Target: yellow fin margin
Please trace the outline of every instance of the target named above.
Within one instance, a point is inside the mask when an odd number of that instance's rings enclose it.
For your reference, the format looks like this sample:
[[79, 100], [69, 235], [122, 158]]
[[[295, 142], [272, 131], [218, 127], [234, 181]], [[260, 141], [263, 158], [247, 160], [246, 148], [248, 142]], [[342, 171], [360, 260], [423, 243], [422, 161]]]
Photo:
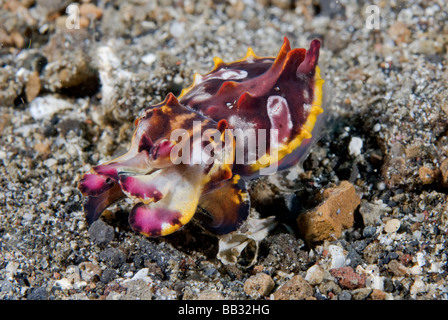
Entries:
[[184, 96], [195, 86], [202, 81], [202, 75], [201, 75], [198, 73], [194, 73], [193, 78], [193, 83], [189, 86], [185, 88], [183, 88], [180, 94], [177, 98], [178, 100], [182, 98]]
[[306, 121], [302, 128], [301, 133], [286, 145], [282, 145], [276, 150], [268, 154], [263, 155], [255, 164], [251, 165], [251, 167], [254, 172], [259, 170], [262, 168], [270, 166], [270, 165], [279, 161], [284, 157], [300, 146], [304, 139], [309, 139], [313, 136], [311, 133], [315, 125], [318, 115], [323, 112], [322, 105], [323, 96], [323, 92], [322, 88], [325, 81], [321, 77], [320, 72], [320, 68], [316, 65], [315, 80], [315, 88], [314, 97], [313, 101], [311, 105], [311, 109]]

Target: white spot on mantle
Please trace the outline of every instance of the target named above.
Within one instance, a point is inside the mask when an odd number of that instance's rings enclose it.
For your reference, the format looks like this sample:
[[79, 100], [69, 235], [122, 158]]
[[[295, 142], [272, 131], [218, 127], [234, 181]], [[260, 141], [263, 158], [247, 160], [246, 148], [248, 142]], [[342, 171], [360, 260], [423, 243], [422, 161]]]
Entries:
[[[278, 127], [280, 123], [287, 126], [288, 131], [291, 130], [293, 126], [287, 100], [281, 96], [276, 95], [274, 96], [270, 96], [267, 100], [267, 113], [270, 120], [272, 129], [279, 129]], [[286, 135], [283, 140], [287, 139]]]

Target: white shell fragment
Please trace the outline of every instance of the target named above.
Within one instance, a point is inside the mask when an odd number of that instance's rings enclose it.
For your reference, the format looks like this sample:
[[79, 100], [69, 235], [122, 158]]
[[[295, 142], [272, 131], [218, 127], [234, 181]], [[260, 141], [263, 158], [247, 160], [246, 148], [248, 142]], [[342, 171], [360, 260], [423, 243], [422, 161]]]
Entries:
[[356, 157], [356, 156], [360, 156], [363, 145], [363, 141], [361, 138], [357, 137], [352, 137], [350, 142], [349, 145], [349, 154]]
[[[253, 244], [255, 247], [255, 253], [253, 258], [247, 267], [252, 266], [257, 260], [259, 242], [264, 239], [275, 226], [276, 224], [274, 215], [263, 219], [249, 217], [243, 226], [238, 230], [234, 232], [221, 236], [219, 240], [219, 250], [217, 257], [222, 263], [227, 265], [232, 264], [236, 264], [242, 252], [249, 244]], [[245, 231], [240, 231], [244, 229]]]
[[30, 103], [29, 110], [33, 119], [37, 120], [48, 119], [52, 117], [55, 114], [63, 110], [72, 109], [73, 105], [66, 100], [60, 99], [52, 95], [48, 95], [43, 97], [37, 97]]

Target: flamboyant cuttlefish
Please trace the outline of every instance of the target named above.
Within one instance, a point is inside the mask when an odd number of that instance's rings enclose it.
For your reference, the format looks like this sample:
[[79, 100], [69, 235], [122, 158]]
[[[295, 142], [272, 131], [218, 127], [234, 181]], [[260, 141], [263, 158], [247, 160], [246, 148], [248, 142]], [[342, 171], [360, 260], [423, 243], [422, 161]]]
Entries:
[[245, 57], [235, 62], [225, 63], [219, 58], [214, 59], [214, 69], [206, 75], [195, 74], [193, 85], [183, 90], [177, 99], [171, 92], [161, 103], [145, 108], [144, 115], [137, 119], [130, 149], [126, 154], [93, 168], [84, 175], [78, 186], [83, 195], [87, 196], [84, 205], [86, 217], [89, 224], [98, 219], [106, 208], [116, 201], [128, 197], [136, 202], [129, 215], [129, 222], [133, 230], [150, 237], [167, 235], [177, 230], [191, 220], [198, 207], [202, 208], [199, 220], [209, 230], [216, 234], [223, 234], [236, 230], [249, 214], [250, 201], [246, 186], [246, 180], [287, 168], [297, 163], [308, 150], [318, 114], [322, 113], [322, 84], [318, 64], [320, 44], [318, 40], [312, 40], [309, 50], [300, 48], [292, 49], [286, 36], [277, 57], [257, 57], [250, 47]]

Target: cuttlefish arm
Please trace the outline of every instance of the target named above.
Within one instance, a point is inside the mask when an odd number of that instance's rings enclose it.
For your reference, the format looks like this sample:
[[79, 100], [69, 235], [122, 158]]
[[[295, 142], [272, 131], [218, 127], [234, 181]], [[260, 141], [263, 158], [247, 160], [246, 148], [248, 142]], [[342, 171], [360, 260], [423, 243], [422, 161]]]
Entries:
[[148, 154], [145, 152], [137, 154], [133, 157], [127, 154], [106, 164], [100, 165], [93, 168], [90, 172], [85, 174], [78, 184], [78, 188], [86, 198], [84, 202], [84, 209], [87, 222], [90, 224], [97, 220], [105, 209], [117, 201], [125, 197], [118, 182], [120, 173], [124, 172], [131, 173], [146, 173], [153, 169], [147, 167], [147, 162]]
[[133, 230], [149, 237], [163, 236], [172, 233], [190, 221], [194, 214], [203, 188], [205, 176], [203, 167], [199, 165], [193, 166], [179, 165], [167, 168], [148, 175], [140, 176], [124, 176], [120, 177], [120, 183], [127, 196], [141, 201], [136, 204], [130, 213], [129, 218], [130, 225]]
[[199, 201], [199, 211], [204, 214], [196, 216], [206, 229], [215, 234], [225, 234], [236, 230], [247, 217], [250, 211], [250, 198], [247, 189], [245, 180], [235, 174], [231, 179], [222, 182], [212, 190], [202, 195]]

